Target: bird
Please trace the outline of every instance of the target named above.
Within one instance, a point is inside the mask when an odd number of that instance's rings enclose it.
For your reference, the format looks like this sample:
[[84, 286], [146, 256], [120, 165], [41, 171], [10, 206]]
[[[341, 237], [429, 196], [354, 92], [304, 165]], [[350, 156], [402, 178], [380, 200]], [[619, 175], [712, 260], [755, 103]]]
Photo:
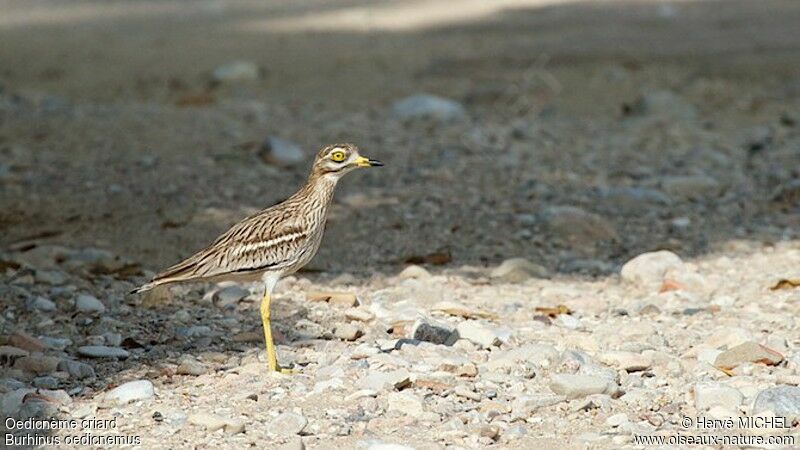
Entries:
[[358, 148], [351, 143], [326, 145], [317, 153], [305, 185], [285, 201], [262, 210], [238, 222], [208, 246], [182, 261], [157, 274], [147, 283], [130, 292], [141, 293], [157, 287], [176, 283], [208, 281], [213, 282], [228, 280], [240, 282], [259, 281], [263, 282], [264, 292], [260, 306], [269, 372], [293, 373], [293, 371], [278, 365], [271, 331], [270, 312], [271, 297], [276, 284], [282, 277], [294, 273], [308, 263], [318, 251], [323, 235], [328, 212], [336, 185], [342, 176], [356, 169], [383, 166], [380, 161], [361, 156]]

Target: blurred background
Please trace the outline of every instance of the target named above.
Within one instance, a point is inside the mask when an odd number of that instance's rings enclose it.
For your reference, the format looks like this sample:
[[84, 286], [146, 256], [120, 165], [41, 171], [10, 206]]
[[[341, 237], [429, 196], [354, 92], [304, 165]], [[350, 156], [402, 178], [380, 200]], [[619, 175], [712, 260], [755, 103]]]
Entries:
[[361, 146], [364, 153], [387, 162], [386, 169], [353, 175], [340, 184], [325, 243], [311, 268], [370, 272], [412, 261], [483, 265], [521, 254], [555, 272], [609, 274], [629, 256], [660, 247], [695, 255], [735, 239], [776, 240], [796, 237], [800, 138], [796, 126], [800, 110], [800, 3], [792, 1], [573, 1], [567, 0], [443, 1], [57, 1], [1, 0], [0, 5], [0, 183], [2, 246], [55, 242], [108, 249], [153, 270], [187, 256], [248, 213], [285, 199], [303, 182], [314, 153], [326, 143], [345, 141]]

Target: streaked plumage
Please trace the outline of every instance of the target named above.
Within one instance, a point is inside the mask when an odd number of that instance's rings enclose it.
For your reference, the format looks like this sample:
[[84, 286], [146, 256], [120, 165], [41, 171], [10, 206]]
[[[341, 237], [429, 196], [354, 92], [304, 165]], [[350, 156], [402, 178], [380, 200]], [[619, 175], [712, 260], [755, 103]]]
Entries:
[[[158, 286], [172, 283], [205, 280], [217, 281], [225, 279], [242, 280], [263, 279], [266, 289], [265, 301], [269, 304], [269, 296], [280, 277], [295, 272], [309, 262], [316, 253], [321, 242], [329, 206], [339, 177], [358, 167], [381, 166], [380, 162], [361, 157], [353, 144], [338, 144], [325, 147], [317, 155], [307, 182], [299, 191], [283, 202], [259, 212], [234, 225], [206, 248], [158, 274], [148, 283], [133, 291], [142, 292]], [[267, 346], [272, 346], [269, 335]], [[267, 308], [266, 323], [269, 317]]]

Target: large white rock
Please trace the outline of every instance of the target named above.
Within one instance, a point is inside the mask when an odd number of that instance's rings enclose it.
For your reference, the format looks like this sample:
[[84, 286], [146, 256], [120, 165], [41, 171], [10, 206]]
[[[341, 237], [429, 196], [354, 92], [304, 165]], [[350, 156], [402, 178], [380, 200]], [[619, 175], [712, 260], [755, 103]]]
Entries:
[[154, 397], [154, 385], [148, 380], [137, 380], [135, 381], [127, 382], [107, 392], [104, 397], [105, 403], [120, 404], [126, 404], [135, 401], [148, 399]]
[[621, 277], [624, 281], [656, 290], [661, 286], [664, 276], [669, 269], [680, 269], [683, 263], [680, 257], [673, 252], [662, 250], [640, 254], [624, 264], [621, 270]]
[[695, 407], [700, 411], [704, 411], [709, 409], [714, 406], [720, 406], [728, 410], [737, 411], [744, 399], [743, 394], [737, 389], [717, 383], [697, 383], [694, 388], [695, 402]]
[[576, 374], [556, 374], [551, 377], [550, 386], [551, 390], [557, 394], [563, 395], [569, 399], [575, 399], [584, 397], [594, 394], [601, 394], [611, 390], [608, 380], [603, 378], [590, 375]]

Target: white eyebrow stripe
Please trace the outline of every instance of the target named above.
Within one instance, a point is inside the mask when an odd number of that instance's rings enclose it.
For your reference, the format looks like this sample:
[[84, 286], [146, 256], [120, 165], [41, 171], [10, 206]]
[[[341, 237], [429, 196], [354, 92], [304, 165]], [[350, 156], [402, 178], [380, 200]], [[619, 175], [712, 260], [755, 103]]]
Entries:
[[293, 240], [306, 234], [303, 232], [296, 232], [265, 241], [252, 243], [239, 246], [233, 251], [236, 256], [255, 250], [272, 247], [281, 243]]

